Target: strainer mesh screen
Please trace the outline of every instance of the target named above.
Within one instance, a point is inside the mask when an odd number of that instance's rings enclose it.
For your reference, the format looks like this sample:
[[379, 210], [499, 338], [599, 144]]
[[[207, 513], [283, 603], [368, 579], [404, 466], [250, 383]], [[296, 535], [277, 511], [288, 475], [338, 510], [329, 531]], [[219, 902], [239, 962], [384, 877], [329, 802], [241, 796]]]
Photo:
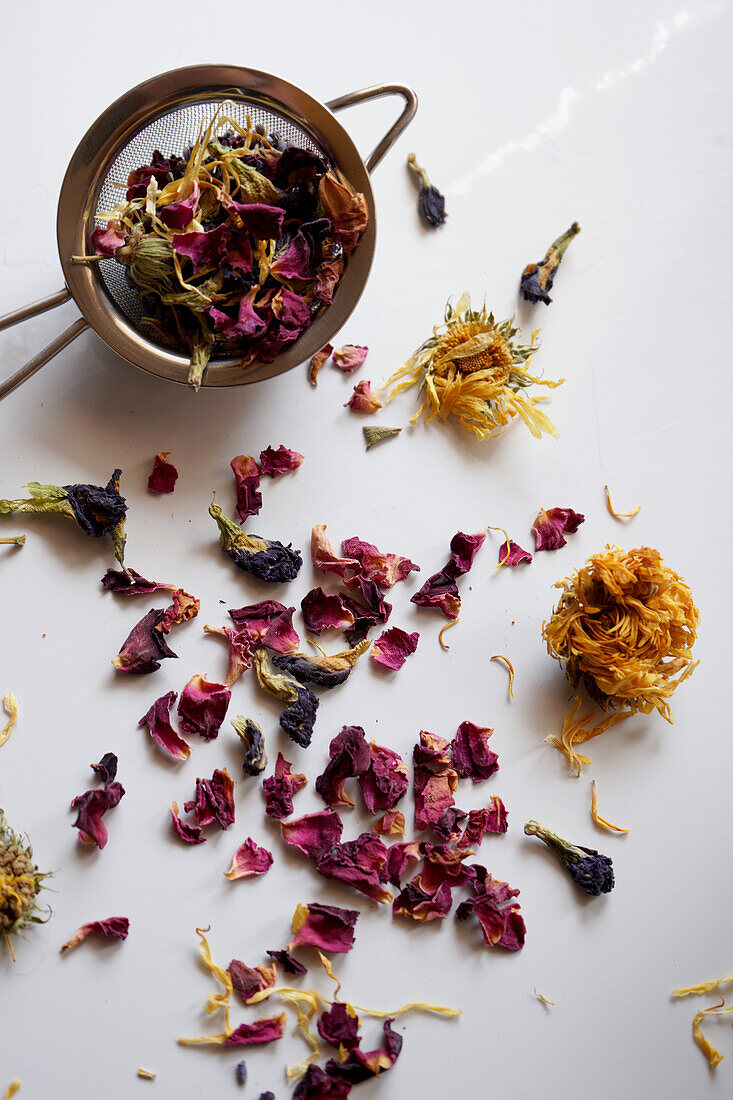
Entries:
[[[266, 134], [277, 133], [285, 144], [293, 144], [317, 152], [331, 168], [331, 160], [308, 131], [282, 115], [243, 100], [217, 99], [207, 98], [186, 105], [159, 116], [145, 126], [125, 145], [111, 164], [98, 195], [95, 210], [96, 224], [106, 224], [106, 219], [99, 217], [100, 212], [110, 211], [124, 199], [129, 172], [148, 162], [157, 148], [164, 156], [182, 155], [184, 149], [196, 140], [202, 122], [207, 126], [217, 108], [224, 103], [221, 113], [230, 116], [245, 128], [248, 114], [253, 126], [262, 126]], [[98, 273], [109, 296], [124, 315], [149, 341], [154, 342], [150, 330], [140, 324], [143, 315], [138, 297], [138, 290], [129, 278], [123, 265], [111, 258], [98, 262]]]

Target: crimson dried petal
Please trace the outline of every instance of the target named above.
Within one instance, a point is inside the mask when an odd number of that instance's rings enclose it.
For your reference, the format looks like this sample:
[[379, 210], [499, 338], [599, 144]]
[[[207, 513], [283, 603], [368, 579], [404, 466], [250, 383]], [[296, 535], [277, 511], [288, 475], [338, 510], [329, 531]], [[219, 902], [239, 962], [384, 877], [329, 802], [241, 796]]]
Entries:
[[457, 785], [457, 773], [450, 767], [449, 742], [442, 738], [426, 731], [420, 731], [420, 744], [415, 746], [413, 753], [413, 780], [415, 800], [415, 828], [421, 830], [435, 824], [446, 810], [454, 804], [453, 795]]
[[255, 459], [250, 455], [240, 455], [231, 460], [230, 465], [235, 477], [236, 489], [236, 515], [241, 525], [252, 515], [258, 515], [262, 504], [262, 497], [260, 491], [260, 468]]
[[343, 1002], [335, 1001], [329, 1010], [325, 1010], [319, 1017], [317, 1023], [318, 1032], [324, 1041], [337, 1048], [342, 1047], [346, 1050], [351, 1050], [359, 1044], [359, 1017], [350, 1006]]
[[315, 278], [316, 273], [313, 261], [313, 254], [311, 241], [304, 231], [305, 227], [301, 227], [286, 246], [277, 253], [270, 265], [269, 270], [271, 276], [279, 281], [283, 280], [301, 282], [312, 282]]
[[343, 824], [338, 813], [329, 809], [305, 815], [281, 825], [283, 840], [289, 845], [296, 848], [310, 859], [316, 859], [340, 840], [343, 829]]
[[330, 629], [342, 630], [354, 624], [354, 612], [347, 608], [341, 595], [324, 593], [324, 589], [320, 586], [308, 592], [301, 602], [301, 609], [306, 630], [310, 634], [318, 636], [325, 630]]
[[281, 966], [285, 973], [294, 976], [300, 976], [307, 973], [307, 967], [291, 956], [285, 948], [281, 950], [267, 950], [267, 954], [274, 960], [274, 962]]
[[191, 193], [187, 198], [170, 204], [161, 209], [159, 215], [161, 221], [171, 229], [182, 229], [189, 225], [196, 215], [200, 192], [198, 181], [194, 181]]
[[510, 539], [508, 550], [505, 542], [500, 546], [498, 560], [500, 565], [504, 565], [512, 567], [518, 565], [523, 562], [532, 562], [532, 555], [521, 547], [518, 543]]
[[100, 936], [110, 939], [124, 940], [128, 937], [130, 923], [128, 917], [113, 917], [103, 920], [95, 921], [82, 925], [70, 940], [61, 947], [62, 954], [76, 947], [83, 942], [90, 935]]
[[322, 572], [333, 573], [344, 579], [348, 572], [360, 573], [360, 561], [350, 557], [338, 557], [325, 534], [327, 524], [318, 524], [313, 527], [311, 541], [311, 552], [314, 567]]
[[380, 398], [372, 388], [370, 381], [364, 379], [354, 387], [354, 391], [348, 402], [344, 403], [344, 407], [348, 408], [355, 413], [372, 413], [383, 407]]
[[240, 961], [233, 958], [227, 968], [232, 980], [232, 986], [241, 996], [245, 1004], [258, 993], [265, 989], [271, 989], [277, 984], [276, 969], [274, 963], [269, 966], [250, 968]]
[[262, 475], [275, 478], [299, 468], [304, 460], [304, 456], [296, 451], [290, 449], [281, 444], [276, 450], [269, 446], [260, 453], [259, 460]]
[[451, 557], [442, 570], [431, 576], [417, 593], [411, 598], [411, 602], [424, 607], [438, 607], [449, 619], [456, 619], [460, 611], [461, 601], [456, 582], [457, 578], [465, 574], [471, 569], [476, 552], [482, 546], [486, 536], [485, 532], [468, 535], [459, 531], [452, 539], [450, 545]]
[[109, 568], [105, 574], [101, 582], [105, 589], [124, 596], [148, 595], [158, 590], [175, 591], [177, 586], [160, 582], [149, 581], [132, 568], [124, 570], [116, 570]]
[[191, 679], [181, 694], [177, 712], [181, 729], [188, 734], [197, 734], [207, 741], [213, 740], [217, 737], [228, 708], [232, 692], [224, 685], [205, 680], [203, 676], [196, 674]]
[[275, 600], [262, 600], [255, 604], [247, 605], [237, 609], [229, 609], [228, 613], [235, 623], [238, 630], [246, 629], [251, 636], [259, 642], [276, 619], [288, 610], [285, 605]]
[[[356, 537], [353, 537], [342, 541], [342, 553], [359, 563], [358, 577], [369, 582], [374, 582], [382, 589], [392, 588], [397, 582], [404, 580], [413, 571], [420, 571], [420, 567], [408, 558], [397, 554], [381, 552], [377, 547]], [[358, 580], [354, 578], [346, 582], [348, 588], [357, 587]]]
[[283, 286], [271, 300], [270, 307], [273, 313], [284, 329], [301, 330], [309, 325], [314, 317], [309, 305], [302, 297]]
[[388, 850], [378, 837], [370, 833], [363, 833], [353, 841], [335, 844], [324, 852], [317, 858], [316, 867], [319, 873], [328, 879], [339, 881], [351, 886], [379, 903], [392, 901], [392, 894], [382, 886], [382, 878], [387, 858]]
[[281, 655], [291, 654], [298, 650], [300, 643], [300, 638], [292, 623], [292, 618], [295, 608], [291, 607], [283, 610], [281, 614], [274, 618], [261, 638], [261, 645]]
[[531, 528], [534, 534], [536, 551], [554, 550], [566, 545], [565, 533], [571, 534], [576, 532], [585, 519], [584, 515], [577, 513], [572, 509], [555, 508], [540, 511]]
[[242, 297], [239, 303], [236, 318], [212, 306], [208, 307], [208, 314], [212, 321], [215, 332], [219, 334], [228, 340], [234, 340], [261, 336], [267, 328], [267, 324], [254, 310], [254, 295], [250, 292]]
[[96, 226], [92, 232], [91, 237], [92, 249], [96, 255], [106, 257], [113, 257], [116, 250], [125, 244], [125, 233], [117, 228], [117, 223], [113, 220], [109, 220], [106, 227]]
[[200, 601], [179, 587], [173, 593], [172, 602], [164, 611], [159, 622], [155, 628], [158, 633], [167, 634], [174, 625], [178, 625], [196, 616], [200, 609]]
[[99, 763], [90, 765], [92, 769], [102, 780], [105, 785], [110, 783], [115, 779], [118, 765], [118, 757], [113, 753], [109, 752], [104, 754]]
[[319, 1065], [311, 1064], [307, 1068], [303, 1076], [299, 1081], [293, 1093], [293, 1100], [344, 1100], [349, 1096], [352, 1087], [349, 1081], [330, 1077]]
[[452, 886], [461, 886], [475, 881], [476, 873], [474, 866], [465, 864], [465, 860], [470, 853], [460, 850], [455, 850], [447, 844], [436, 845], [424, 843], [420, 844], [420, 853], [423, 859], [423, 867], [414, 880], [421, 888], [432, 894], [446, 881]]
[[379, 623], [383, 623], [388, 620], [392, 610], [392, 605], [384, 600], [381, 589], [375, 582], [365, 580], [362, 576], [355, 577], [364, 604], [350, 596], [344, 596], [343, 601], [345, 606], [355, 614], [354, 626], [345, 631], [345, 636], [349, 644], [353, 646], [366, 637], [371, 627]]
[[257, 845], [252, 838], [248, 838], [237, 850], [233, 855], [230, 869], [223, 874], [231, 881], [256, 876], [260, 876], [266, 873], [273, 864], [273, 854], [266, 849]]
[[190, 754], [190, 747], [173, 728], [170, 722], [170, 710], [178, 696], [176, 692], [171, 691], [156, 699], [148, 711], [139, 721], [139, 726], [145, 726], [153, 740], [166, 752], [176, 760], [183, 761], [187, 759]]
[[499, 834], [506, 833], [508, 829], [508, 813], [502, 800], [497, 796], [491, 796], [490, 806], [469, 811], [467, 824], [458, 846], [463, 849], [477, 847], [482, 841], [486, 834]]
[[458, 531], [450, 542], [451, 559], [459, 575], [464, 575], [470, 571], [476, 554], [483, 544], [486, 538], [486, 531], [470, 535]]
[[333, 365], [346, 374], [351, 374], [363, 364], [367, 356], [369, 348], [365, 346], [349, 345], [345, 345], [333, 352]]
[[409, 769], [399, 754], [395, 750], [379, 745], [372, 741], [370, 745], [370, 761], [368, 769], [360, 774], [358, 779], [365, 805], [370, 813], [375, 814], [381, 811], [393, 809], [404, 795], [409, 784]]
[[310, 902], [308, 905], [299, 905], [293, 920], [294, 937], [287, 945], [288, 952], [296, 947], [314, 947], [328, 953], [346, 953], [352, 949], [354, 942], [354, 930], [360, 911]]
[[457, 839], [461, 832], [462, 824], [468, 816], [466, 812], [461, 810], [456, 807], [449, 807], [433, 825], [434, 831], [438, 833], [443, 839], [451, 841]]
[[187, 801], [184, 805], [185, 812], [193, 812], [196, 825], [203, 827], [216, 823], [222, 830], [226, 830], [235, 820], [235, 809], [233, 797], [233, 783], [226, 769], [215, 769], [210, 781], [196, 777], [196, 790], [194, 799]]
[[[250, 274], [253, 263], [253, 255], [251, 242], [249, 236], [245, 233], [234, 230], [231, 234], [228, 247], [224, 258], [226, 263], [234, 269], [240, 272], [246, 277]], [[251, 319], [257, 316], [252, 307], [253, 295], [248, 294], [241, 301], [247, 301], [246, 316]], [[261, 325], [265, 326], [264, 320]]]
[[171, 820], [174, 831], [179, 838], [185, 842], [191, 844], [199, 844], [205, 842], [206, 838], [204, 835], [201, 827], [181, 820], [179, 816], [179, 808], [177, 802], [173, 801], [170, 807]]
[[224, 1047], [264, 1045], [282, 1038], [287, 1017], [285, 1012], [276, 1017], [267, 1017], [257, 1020], [250, 1024], [241, 1024], [228, 1035], [224, 1042]]
[[116, 806], [126, 792], [119, 782], [114, 781], [105, 785], [104, 789], [89, 790], [71, 800], [71, 809], [77, 810], [77, 817], [72, 827], [77, 828], [80, 843], [87, 845], [94, 843], [100, 850], [104, 848], [108, 839], [108, 833], [102, 818], [107, 811]]
[[236, 216], [235, 221], [240, 220], [245, 231], [252, 235], [256, 240], [276, 240], [281, 236], [282, 225], [286, 211], [280, 207], [259, 203], [241, 203], [227, 197], [225, 204], [228, 210]]
[[176, 654], [168, 647], [163, 633], [158, 628], [165, 618], [167, 609], [151, 609], [133, 628], [123, 644], [117, 656], [112, 659], [113, 666], [120, 672], [139, 675], [153, 672], [160, 668], [160, 661], [166, 658], [178, 658]]
[[245, 630], [241, 631], [226, 627], [216, 628], [207, 624], [204, 628], [204, 633], [218, 635], [227, 639], [228, 649], [228, 665], [225, 680], [226, 685], [230, 686], [240, 678], [251, 666], [255, 644], [249, 632]]
[[338, 1062], [332, 1059], [326, 1065], [326, 1071], [329, 1075], [346, 1080], [353, 1084], [357, 1084], [381, 1074], [391, 1068], [399, 1055], [403, 1042], [402, 1037], [390, 1029], [394, 1018], [389, 1018], [383, 1024], [384, 1044], [375, 1050], [366, 1052], [357, 1047], [349, 1053], [345, 1060]]
[[393, 902], [393, 915], [399, 915], [408, 917], [420, 922], [428, 922], [439, 919], [445, 919], [452, 906], [452, 892], [449, 884], [445, 882], [431, 895], [414, 882], [410, 882], [398, 895]]
[[459, 726], [455, 736], [451, 742], [451, 762], [460, 778], [471, 778], [474, 783], [488, 779], [499, 769], [498, 756], [488, 748], [489, 739], [493, 733], [493, 728], [480, 727], [469, 721], [464, 721]]
[[264, 780], [262, 786], [266, 801], [266, 815], [271, 818], [280, 820], [293, 813], [293, 795], [307, 784], [306, 776], [301, 773], [291, 773], [291, 764], [278, 752], [274, 775]]
[[419, 639], [419, 632], [409, 633], [398, 627], [391, 627], [380, 635], [371, 649], [370, 656], [374, 663], [390, 670], [400, 670], [408, 656], [416, 651]]
[[356, 726], [344, 726], [338, 735], [333, 738], [329, 747], [330, 760], [324, 771], [315, 781], [315, 789], [329, 806], [340, 805], [355, 805], [344, 791], [344, 784], [347, 779], [362, 775], [370, 766], [371, 759], [363, 728]]
[[209, 231], [195, 231], [182, 234], [174, 234], [172, 240], [172, 247], [175, 252], [191, 260], [194, 274], [198, 274], [203, 267], [218, 267], [221, 259], [226, 253], [230, 235], [230, 230], [226, 225], [222, 224]]
[[405, 829], [405, 819], [404, 814], [400, 811], [390, 810], [385, 812], [383, 816], [375, 822], [372, 828], [372, 832], [379, 835], [403, 836]]
[[399, 890], [401, 881], [410, 863], [420, 860], [420, 842], [414, 840], [407, 842], [398, 842], [389, 847], [385, 869], [385, 879]]
[[456, 910], [456, 919], [462, 921], [467, 920], [473, 910], [476, 914], [483, 933], [484, 942], [488, 947], [499, 946], [512, 951], [520, 950], [523, 945], [526, 931], [523, 919], [519, 911], [520, 905], [512, 900], [519, 895], [519, 890], [510, 888], [507, 883], [492, 878], [483, 867], [476, 865], [474, 869], [476, 873], [472, 885], [474, 897], [462, 902]]

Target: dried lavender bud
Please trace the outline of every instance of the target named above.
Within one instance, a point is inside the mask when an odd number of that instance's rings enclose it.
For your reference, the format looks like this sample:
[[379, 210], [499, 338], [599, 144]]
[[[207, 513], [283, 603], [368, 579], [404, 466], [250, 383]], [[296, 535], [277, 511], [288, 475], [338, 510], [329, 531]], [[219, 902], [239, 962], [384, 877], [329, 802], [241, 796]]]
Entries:
[[421, 185], [418, 200], [418, 205], [420, 213], [429, 226], [436, 227], [442, 225], [446, 219], [444, 196], [430, 183], [427, 173], [416, 161], [415, 154], [411, 153], [408, 157], [408, 167], [420, 177]]

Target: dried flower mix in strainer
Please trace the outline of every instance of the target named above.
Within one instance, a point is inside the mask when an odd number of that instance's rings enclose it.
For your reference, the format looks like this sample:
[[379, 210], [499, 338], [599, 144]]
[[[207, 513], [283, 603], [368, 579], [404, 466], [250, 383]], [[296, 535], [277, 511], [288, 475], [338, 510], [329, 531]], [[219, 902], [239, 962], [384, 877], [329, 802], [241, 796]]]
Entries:
[[581, 696], [577, 695], [560, 738], [551, 739], [577, 773], [590, 760], [575, 751], [574, 745], [590, 739], [631, 714], [658, 712], [666, 721], [673, 721], [669, 700], [679, 684], [690, 676], [698, 664], [691, 658], [699, 616], [689, 586], [663, 562], [659, 551], [645, 547], [628, 551], [610, 546], [589, 559], [583, 567], [555, 585], [562, 594], [550, 619], [543, 624], [543, 635], [550, 655], [564, 664], [567, 678], [574, 689], [583, 688], [594, 703], [610, 715], [594, 726], [587, 726], [592, 714], [575, 717], [582, 704]]
[[38, 894], [48, 873], [40, 873], [34, 861], [32, 847], [9, 827], [4, 816], [0, 810], [0, 939], [4, 939], [13, 958], [12, 936], [22, 933], [29, 924], [46, 922], [40, 915], [41, 911], [37, 903]]
[[160, 343], [184, 347], [190, 355], [189, 384], [198, 390], [212, 355], [238, 356], [244, 368], [256, 361], [272, 362], [283, 349], [293, 344], [332, 299], [347, 262], [369, 223], [366, 200], [316, 153], [294, 146], [284, 146], [277, 135], [260, 133], [248, 120], [246, 128], [222, 112], [205, 124], [187, 155], [164, 158], [156, 151], [150, 163], [130, 172], [125, 199], [110, 213], [106, 228], [99, 226], [92, 232], [93, 256], [73, 259], [80, 263], [112, 257], [127, 268], [130, 279], [138, 287], [145, 329]]
[[388, 402], [404, 389], [418, 384], [425, 393], [423, 403], [409, 422], [415, 424], [424, 413], [428, 422], [437, 415], [443, 421], [454, 415], [461, 426], [483, 440], [502, 433], [517, 417], [523, 420], [532, 434], [539, 439], [545, 433], [557, 438], [560, 434], [552, 421], [536, 405], [543, 397], [525, 396], [524, 391], [534, 384], [554, 389], [564, 381], [547, 381], [530, 374], [527, 365], [537, 349], [533, 342], [522, 346], [514, 340], [518, 331], [509, 319], [498, 323], [484, 305], [480, 310], [472, 310], [469, 295], [465, 292], [454, 307], [448, 302], [443, 323], [434, 327], [433, 333], [404, 365], [387, 380]]

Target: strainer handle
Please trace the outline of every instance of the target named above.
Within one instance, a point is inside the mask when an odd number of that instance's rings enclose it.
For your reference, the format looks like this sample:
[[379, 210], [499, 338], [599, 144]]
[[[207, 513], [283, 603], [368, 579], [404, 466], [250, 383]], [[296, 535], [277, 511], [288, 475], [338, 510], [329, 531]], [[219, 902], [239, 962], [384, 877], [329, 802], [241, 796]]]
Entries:
[[[0, 401], [39, 370], [51, 359], [64, 349], [71, 342], [84, 331], [90, 327], [85, 318], [80, 317], [41, 351], [3, 383], [0, 386]], [[26, 316], [34, 315], [26, 312]], [[36, 306], [43, 304], [36, 302]], [[37, 312], [44, 312], [40, 308]], [[44, 308], [52, 308], [50, 305]], [[30, 309], [35, 307], [26, 307]]]
[[397, 139], [413, 119], [417, 110], [418, 102], [415, 92], [407, 86], [394, 83], [377, 85], [352, 92], [327, 102], [326, 106], [333, 112], [362, 102], [390, 95], [400, 95], [405, 101], [404, 109], [396, 121], [375, 147], [366, 160], [365, 164], [368, 172], [373, 171]]
[[71, 294], [65, 286], [62, 290], [48, 297], [0, 317], [0, 331], [47, 311], [70, 300]]

